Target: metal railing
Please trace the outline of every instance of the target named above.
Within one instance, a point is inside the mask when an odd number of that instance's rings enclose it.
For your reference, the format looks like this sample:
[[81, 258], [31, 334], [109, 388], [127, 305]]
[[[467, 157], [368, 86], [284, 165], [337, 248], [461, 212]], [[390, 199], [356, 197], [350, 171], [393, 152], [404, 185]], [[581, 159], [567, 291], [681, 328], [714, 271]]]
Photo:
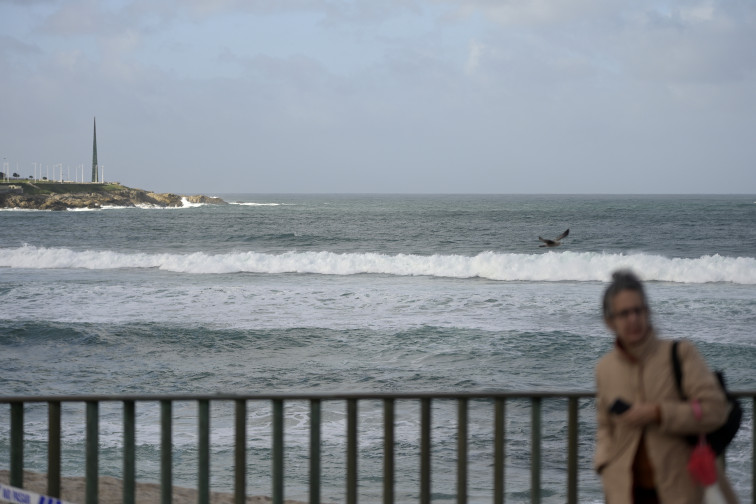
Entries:
[[[461, 393], [388, 393], [205, 395], [156, 395], [18, 396], [0, 397], [0, 403], [10, 404], [10, 486], [23, 487], [24, 453], [24, 412], [26, 403], [47, 403], [47, 494], [59, 499], [61, 491], [61, 403], [84, 403], [86, 407], [85, 479], [87, 504], [98, 502], [99, 440], [99, 421], [100, 403], [121, 402], [123, 411], [123, 504], [134, 504], [136, 495], [136, 402], [157, 402], [160, 406], [160, 485], [161, 503], [170, 504], [172, 500], [173, 452], [172, 420], [174, 402], [196, 402], [198, 409], [198, 452], [197, 499], [199, 504], [210, 503], [210, 402], [232, 402], [234, 406], [234, 503], [246, 503], [247, 483], [247, 406], [250, 401], [269, 401], [272, 409], [272, 450], [271, 491], [273, 504], [283, 504], [284, 498], [284, 402], [305, 401], [309, 403], [309, 503], [321, 503], [321, 406], [324, 401], [342, 401], [346, 403], [346, 478], [345, 501], [349, 504], [358, 502], [358, 402], [368, 400], [381, 401], [383, 406], [383, 446], [382, 503], [395, 503], [395, 403], [400, 400], [420, 401], [419, 502], [423, 504], [431, 503], [431, 414], [433, 401], [457, 401], [456, 438], [456, 503], [466, 504], [468, 499], [468, 407], [470, 400], [484, 400], [493, 402], [493, 441], [492, 502], [502, 504], [505, 498], [506, 406], [508, 400], [528, 400], [530, 404], [530, 502], [541, 503], [542, 400], [547, 399], [567, 400], [566, 495], [568, 503], [578, 503], [578, 476], [579, 400], [593, 400], [593, 392], [535, 392]], [[756, 466], [753, 462], [756, 451], [756, 427], [751, 428], [751, 488], [756, 490]], [[735, 397], [751, 399], [751, 414], [756, 410], [756, 391], [734, 392]], [[752, 500], [756, 504], [756, 491]]]

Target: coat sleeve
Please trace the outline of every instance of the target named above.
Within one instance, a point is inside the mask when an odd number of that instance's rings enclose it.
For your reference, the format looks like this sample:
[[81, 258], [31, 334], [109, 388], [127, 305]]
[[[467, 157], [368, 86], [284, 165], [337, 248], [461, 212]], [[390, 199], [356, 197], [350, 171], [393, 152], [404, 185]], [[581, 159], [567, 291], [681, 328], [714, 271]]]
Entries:
[[[693, 344], [683, 340], [678, 346], [678, 353], [682, 371], [682, 388], [688, 400], [665, 400], [660, 403], [661, 421], [660, 430], [675, 434], [694, 434], [711, 431], [725, 423], [728, 413], [728, 405], [724, 394], [715, 375], [709, 368], [701, 355]], [[699, 421], [695, 416], [691, 404], [694, 399], [700, 402], [702, 415]], [[674, 387], [674, 376], [671, 381]]]

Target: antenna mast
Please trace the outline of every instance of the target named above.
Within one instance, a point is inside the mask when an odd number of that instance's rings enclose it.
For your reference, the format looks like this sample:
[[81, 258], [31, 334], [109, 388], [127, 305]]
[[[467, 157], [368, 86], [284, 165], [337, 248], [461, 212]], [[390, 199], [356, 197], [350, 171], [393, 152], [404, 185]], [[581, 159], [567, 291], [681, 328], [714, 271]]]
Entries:
[[98, 171], [97, 151], [96, 136], [96, 118], [94, 118], [94, 124], [93, 147], [92, 170], [92, 182], [99, 182]]

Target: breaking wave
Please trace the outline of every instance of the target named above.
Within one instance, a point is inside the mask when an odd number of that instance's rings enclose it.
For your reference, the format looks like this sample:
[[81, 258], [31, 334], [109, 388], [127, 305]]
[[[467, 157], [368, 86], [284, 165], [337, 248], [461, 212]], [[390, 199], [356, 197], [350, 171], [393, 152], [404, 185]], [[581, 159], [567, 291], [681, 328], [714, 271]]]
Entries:
[[89, 250], [77, 251], [65, 248], [48, 248], [25, 245], [21, 247], [0, 249], [0, 267], [39, 269], [82, 269], [102, 270], [126, 268], [155, 268], [166, 271], [195, 274], [261, 273], [265, 274], [298, 273], [333, 275], [375, 274], [405, 276], [426, 276], [456, 278], [481, 278], [505, 281], [607, 281], [614, 270], [621, 268], [632, 268], [645, 280], [686, 283], [726, 282], [740, 284], [756, 284], [756, 259], [745, 257], [726, 257], [718, 255], [708, 255], [697, 258], [675, 258], [646, 254], [618, 254], [587, 252], [551, 252], [540, 254], [524, 254], [485, 252], [474, 256], [452, 255], [425, 255], [403, 254], [391, 255], [376, 253], [288, 252], [277, 254], [253, 252], [234, 252], [218, 254], [199, 252], [184, 254], [158, 253], [127, 253]]
[[186, 197], [182, 196], [181, 200], [183, 209], [184, 208], [193, 208], [205, 206], [205, 204], [203, 203], [194, 203], [189, 201]]

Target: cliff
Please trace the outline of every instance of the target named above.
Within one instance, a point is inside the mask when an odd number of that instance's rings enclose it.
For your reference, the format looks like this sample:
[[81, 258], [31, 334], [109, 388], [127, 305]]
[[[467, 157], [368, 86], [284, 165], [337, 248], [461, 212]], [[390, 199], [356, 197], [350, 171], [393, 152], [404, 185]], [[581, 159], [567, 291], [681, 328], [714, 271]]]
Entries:
[[16, 190], [0, 191], [0, 208], [36, 209], [41, 210], [62, 210], [84, 208], [96, 209], [105, 206], [112, 206], [131, 207], [141, 205], [160, 207], [183, 207], [182, 198], [186, 198], [190, 203], [227, 204], [222, 199], [198, 195], [186, 196], [170, 193], [156, 193], [139, 189], [130, 188], [119, 184], [82, 184], [59, 182], [39, 182], [33, 183], [24, 181], [13, 185], [21, 188], [23, 192]]

